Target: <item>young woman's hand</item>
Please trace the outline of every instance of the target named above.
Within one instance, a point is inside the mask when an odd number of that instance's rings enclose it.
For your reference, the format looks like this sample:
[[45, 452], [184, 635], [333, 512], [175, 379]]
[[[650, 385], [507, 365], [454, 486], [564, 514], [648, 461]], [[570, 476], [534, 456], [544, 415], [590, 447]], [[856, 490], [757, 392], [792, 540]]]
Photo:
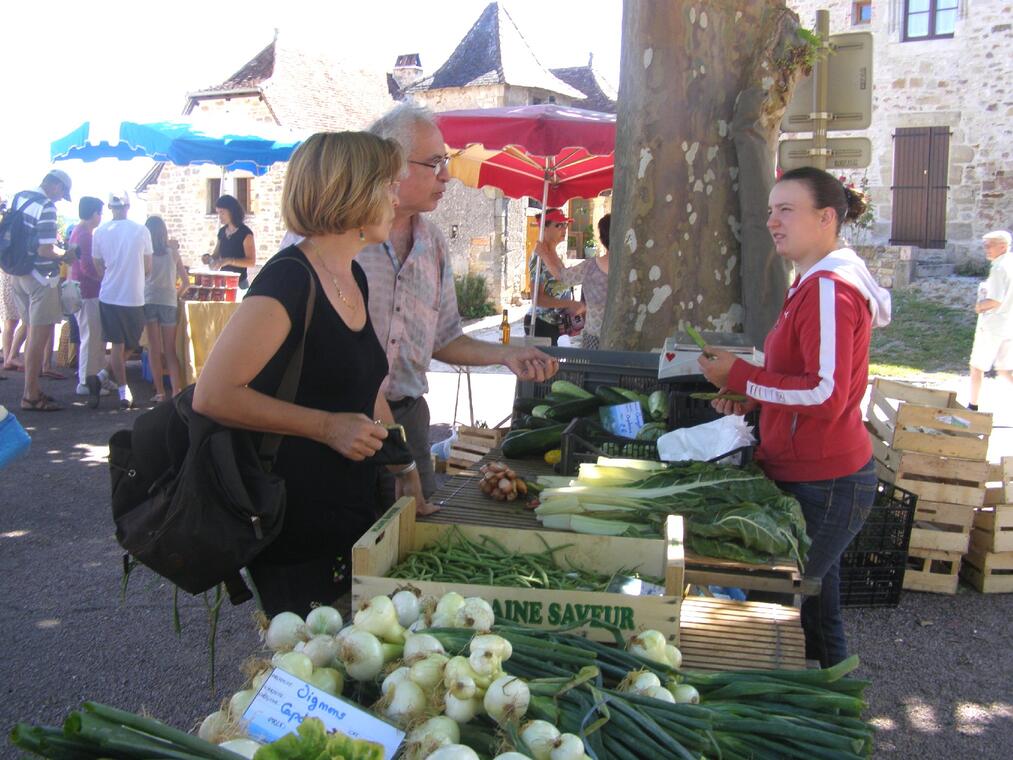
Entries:
[[365, 415], [356, 413], [329, 413], [320, 436], [321, 441], [352, 461], [361, 461], [375, 454], [381, 448], [383, 440], [387, 437], [388, 432], [385, 426], [376, 423]]
[[[711, 401], [712, 408], [724, 415], [744, 415], [754, 410], [759, 407], [759, 403], [755, 399], [750, 399], [744, 402], [717, 398]], [[722, 394], [729, 392], [727, 388], [722, 387], [718, 392]]]

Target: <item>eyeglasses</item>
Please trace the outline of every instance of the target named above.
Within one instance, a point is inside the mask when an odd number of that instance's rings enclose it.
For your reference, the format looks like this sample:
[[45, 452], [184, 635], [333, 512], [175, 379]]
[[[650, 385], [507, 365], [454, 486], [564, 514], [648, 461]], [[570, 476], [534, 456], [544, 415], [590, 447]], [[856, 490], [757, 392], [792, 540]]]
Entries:
[[409, 159], [408, 163], [424, 166], [433, 170], [434, 175], [438, 176], [443, 170], [447, 168], [450, 158], [449, 154], [436, 159], [434, 163]]

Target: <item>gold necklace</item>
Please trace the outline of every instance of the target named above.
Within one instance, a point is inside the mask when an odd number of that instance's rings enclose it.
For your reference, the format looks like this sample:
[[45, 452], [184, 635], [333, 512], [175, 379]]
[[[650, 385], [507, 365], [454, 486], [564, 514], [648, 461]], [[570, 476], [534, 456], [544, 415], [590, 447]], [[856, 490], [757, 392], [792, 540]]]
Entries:
[[316, 250], [312, 242], [309, 246], [321, 267], [326, 272], [334, 287], [340, 300], [349, 308], [356, 313], [358, 306], [347, 299], [337, 281], [336, 277], [326, 265], [320, 255]]

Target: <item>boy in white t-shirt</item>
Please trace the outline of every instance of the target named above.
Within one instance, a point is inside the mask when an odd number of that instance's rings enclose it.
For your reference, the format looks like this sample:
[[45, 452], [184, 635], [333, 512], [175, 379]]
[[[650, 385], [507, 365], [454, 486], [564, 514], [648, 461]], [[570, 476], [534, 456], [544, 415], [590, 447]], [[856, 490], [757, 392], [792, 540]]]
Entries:
[[117, 388], [121, 408], [133, 407], [133, 399], [126, 381], [125, 357], [127, 350], [138, 348], [145, 321], [143, 308], [145, 278], [151, 268], [153, 249], [150, 233], [145, 226], [128, 219], [129, 196], [125, 192], [110, 194], [108, 204], [113, 219], [99, 227], [93, 232], [92, 257], [97, 271], [102, 278], [99, 295], [99, 307], [104, 340], [111, 344], [109, 371]]
[[998, 230], [983, 235], [983, 245], [988, 259], [992, 262], [988, 278], [984, 284], [975, 307], [978, 318], [970, 360], [970, 390], [968, 407], [972, 410], [977, 410], [980, 390], [984, 374], [994, 367], [998, 377], [1013, 385], [1013, 257], [1009, 253], [1011, 245], [1010, 232]]

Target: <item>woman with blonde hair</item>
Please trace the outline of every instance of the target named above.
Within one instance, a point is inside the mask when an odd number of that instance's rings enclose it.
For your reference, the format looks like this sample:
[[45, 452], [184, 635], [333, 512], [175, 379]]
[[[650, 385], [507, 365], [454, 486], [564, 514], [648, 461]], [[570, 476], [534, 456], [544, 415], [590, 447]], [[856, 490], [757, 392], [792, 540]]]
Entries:
[[[287, 609], [305, 615], [313, 603], [331, 604], [348, 587], [351, 546], [375, 520], [377, 468], [368, 461], [381, 447], [393, 418], [380, 388], [388, 370], [386, 357], [369, 320], [367, 280], [354, 258], [364, 246], [387, 240], [397, 201], [397, 184], [405, 163], [398, 144], [363, 132], [315, 133], [297, 149], [290, 160], [283, 193], [283, 218], [288, 228], [305, 239], [277, 253], [261, 271], [213, 349], [195, 388], [194, 409], [225, 425], [284, 436], [272, 471], [285, 478], [287, 503], [282, 534], [248, 567], [265, 611], [270, 615]], [[298, 388], [293, 404], [274, 398], [286, 366], [303, 336], [308, 298], [313, 285], [316, 291]], [[417, 472], [413, 464], [393, 468], [402, 494], [413, 495], [420, 509], [426, 508]]]
[[[187, 271], [179, 254], [179, 245], [177, 241], [169, 238], [164, 220], [158, 216], [150, 216], [145, 224], [151, 234], [153, 253], [151, 270], [145, 278], [144, 301], [145, 329], [147, 338], [149, 359], [155, 393], [151, 400], [158, 403], [174, 396], [182, 390], [181, 370], [176, 352], [176, 334], [179, 292], [176, 279], [187, 280]], [[164, 373], [169, 374], [170, 384], [168, 396], [164, 384]]]

